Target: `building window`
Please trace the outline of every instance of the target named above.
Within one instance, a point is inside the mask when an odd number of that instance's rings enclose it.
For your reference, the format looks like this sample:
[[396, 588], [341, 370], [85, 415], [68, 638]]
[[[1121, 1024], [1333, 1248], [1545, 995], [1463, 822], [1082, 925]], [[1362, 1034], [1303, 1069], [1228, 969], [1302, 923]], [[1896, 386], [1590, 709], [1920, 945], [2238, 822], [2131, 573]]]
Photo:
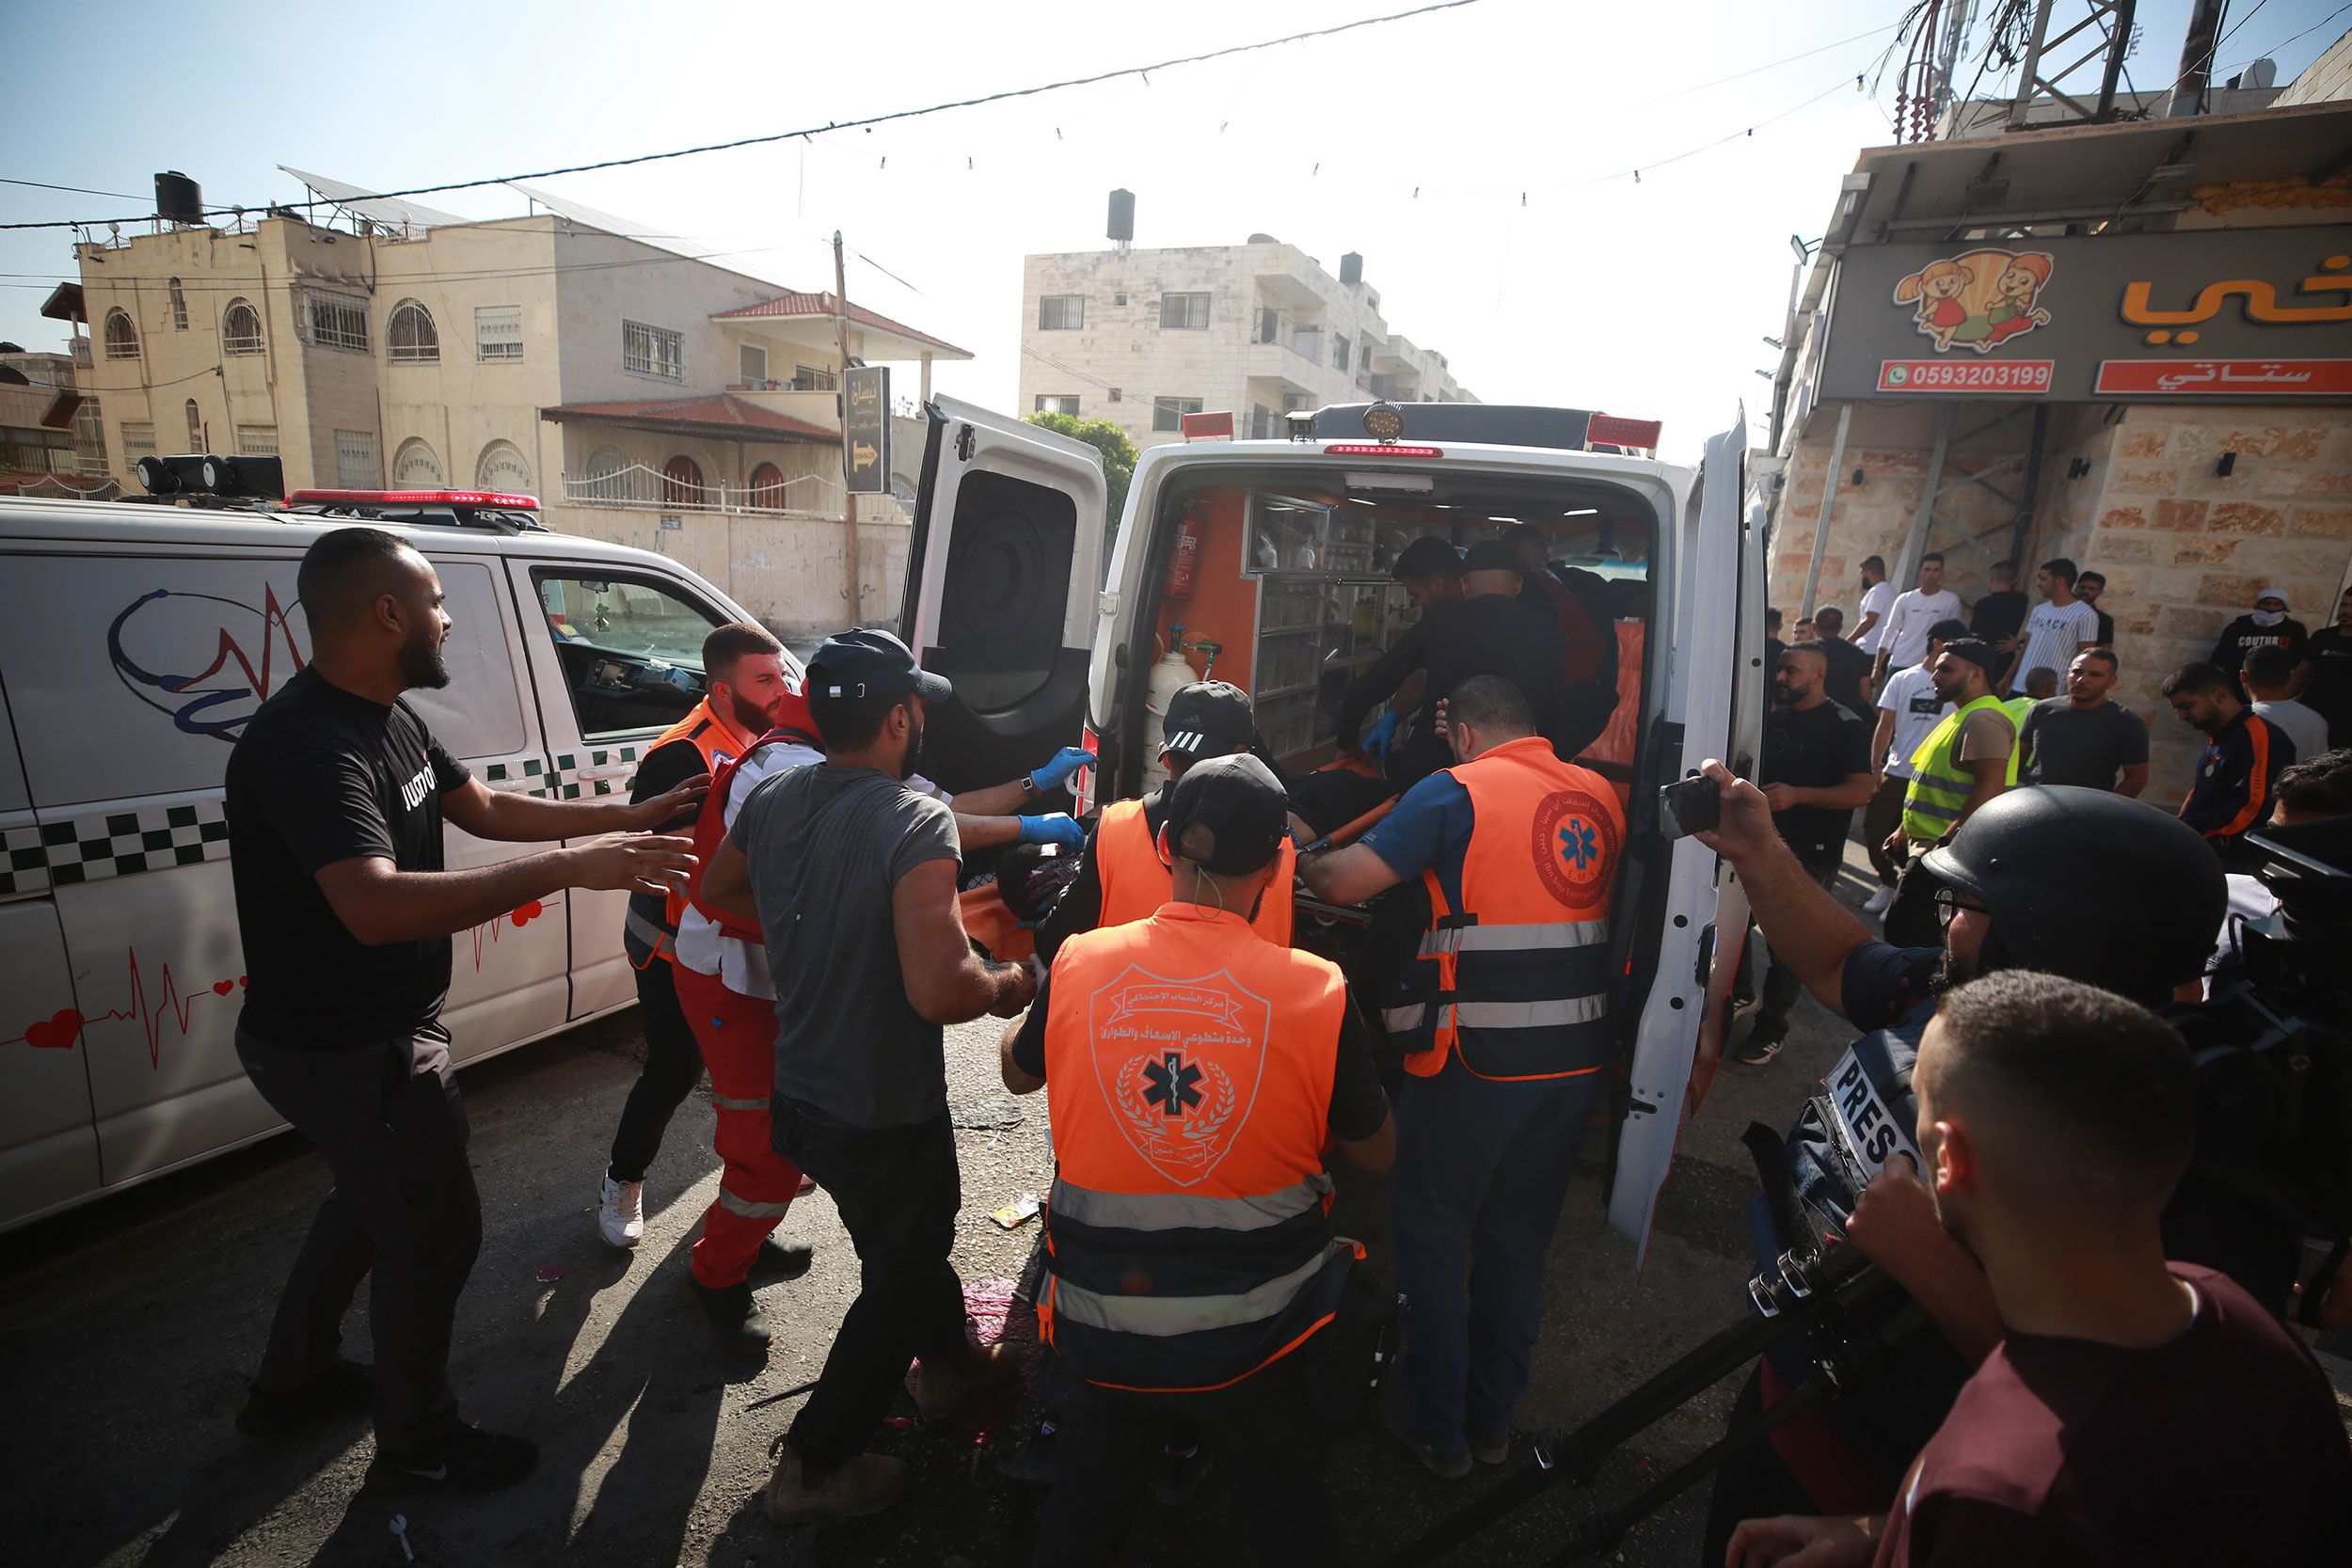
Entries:
[[277, 456], [279, 452], [278, 428], [274, 425], [238, 424], [235, 429], [237, 454], [252, 456]]
[[345, 488], [373, 488], [380, 484], [375, 438], [373, 432], [336, 429], [334, 438], [338, 486]]
[[1348, 371], [1350, 362], [1350, 341], [1344, 335], [1334, 335], [1333, 368], [1343, 372]]
[[128, 314], [119, 308], [108, 311], [103, 323], [104, 356], [111, 360], [138, 360], [141, 356], [138, 334]]
[[367, 353], [371, 345], [367, 314], [363, 302], [337, 296], [314, 293], [307, 296], [307, 314], [312, 345]]
[[69, 433], [38, 427], [12, 427], [0, 429], [0, 469], [35, 474], [70, 474], [76, 468], [72, 437]]
[[495, 440], [485, 447], [478, 462], [476, 483], [485, 489], [516, 494], [533, 494], [532, 473], [528, 462], [516, 447], [503, 440]]
[[99, 400], [95, 397], [86, 396], [76, 413], [74, 433], [80, 470], [85, 476], [102, 476], [107, 472], [104, 434]]
[[1056, 414], [1076, 416], [1079, 412], [1079, 398], [1075, 395], [1055, 395], [1040, 394], [1035, 397], [1035, 412], [1042, 414]]
[[1280, 319], [1279, 310], [1273, 308], [1262, 307], [1257, 309], [1252, 339], [1253, 343], [1269, 344], [1281, 341]]
[[167, 279], [167, 290], [169, 304], [175, 330], [183, 331], [187, 329], [187, 312], [184, 293], [180, 277], [174, 277]]
[[1160, 397], [1153, 401], [1152, 429], [1156, 432], [1177, 432], [1182, 430], [1181, 417], [1184, 414], [1202, 412], [1203, 401], [1199, 398], [1181, 398]]
[[678, 382], [683, 381], [683, 338], [681, 332], [635, 322], [623, 321], [623, 363], [626, 372]]
[[763, 462], [755, 467], [748, 477], [749, 503], [754, 509], [783, 510], [787, 505], [785, 478], [777, 465], [770, 462]]
[[1263, 404], [1252, 404], [1248, 426], [1250, 439], [1267, 439], [1271, 434], [1271, 411]]
[[1123, 389], [1118, 387], [1113, 387], [1108, 389], [1107, 399], [1111, 404], [1118, 404], [1122, 401]]
[[834, 390], [836, 387], [836, 375], [832, 370], [803, 364], [796, 364], [794, 376], [790, 385], [792, 390]]
[[523, 357], [523, 334], [520, 306], [486, 306], [474, 309], [478, 361], [520, 361]]
[[1113, 302], [1116, 307], [1125, 307], [1128, 303], [1128, 296], [1124, 292], [1114, 293]]
[[1039, 324], [1040, 330], [1075, 330], [1083, 328], [1085, 298], [1081, 295], [1048, 295], [1041, 297]]
[[134, 466], [139, 457], [158, 454], [152, 422], [126, 422], [120, 426], [120, 438], [126, 467]]
[[740, 383], [750, 390], [764, 390], [768, 388], [769, 352], [762, 346], [745, 343], [739, 345], [739, 371]]
[[263, 348], [261, 319], [255, 308], [244, 298], [231, 299], [222, 315], [222, 345], [224, 354], [231, 356], [259, 356]]
[[703, 475], [698, 464], [689, 456], [680, 453], [670, 459], [663, 467], [663, 504], [675, 506], [696, 506], [705, 504]]
[[1160, 324], [1163, 328], [1196, 330], [1204, 330], [1209, 326], [1210, 293], [1204, 292], [1163, 294]]
[[206, 449], [203, 423], [199, 407], [196, 400], [189, 399], [184, 402], [183, 408], [186, 425], [187, 440], [186, 451], [192, 453], [203, 452]]
[[437, 364], [440, 357], [437, 331], [429, 311], [419, 302], [406, 299], [394, 308], [388, 324], [388, 344], [390, 362], [397, 364]]
[[426, 442], [419, 438], [411, 438], [400, 444], [394, 455], [391, 479], [395, 488], [441, 488], [447, 484], [446, 472], [437, 455]]

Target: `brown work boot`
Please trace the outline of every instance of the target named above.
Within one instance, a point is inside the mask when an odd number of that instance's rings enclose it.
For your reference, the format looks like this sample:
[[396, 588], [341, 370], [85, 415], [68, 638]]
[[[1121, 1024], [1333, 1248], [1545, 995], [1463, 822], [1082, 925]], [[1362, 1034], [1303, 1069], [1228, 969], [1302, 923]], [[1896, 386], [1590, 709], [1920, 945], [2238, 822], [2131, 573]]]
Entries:
[[771, 1522], [782, 1527], [832, 1518], [862, 1517], [882, 1512], [903, 1496], [909, 1481], [908, 1465], [898, 1458], [868, 1452], [856, 1454], [813, 1481], [799, 1454], [780, 1437], [778, 1463], [762, 1494], [762, 1509]]
[[962, 1359], [936, 1367], [928, 1359], [919, 1367], [916, 1383], [916, 1403], [924, 1422], [936, 1422], [952, 1417], [977, 1395], [1009, 1386], [1017, 1378], [1020, 1369], [1020, 1354], [1007, 1342], [1000, 1341], [985, 1345], [970, 1345]]

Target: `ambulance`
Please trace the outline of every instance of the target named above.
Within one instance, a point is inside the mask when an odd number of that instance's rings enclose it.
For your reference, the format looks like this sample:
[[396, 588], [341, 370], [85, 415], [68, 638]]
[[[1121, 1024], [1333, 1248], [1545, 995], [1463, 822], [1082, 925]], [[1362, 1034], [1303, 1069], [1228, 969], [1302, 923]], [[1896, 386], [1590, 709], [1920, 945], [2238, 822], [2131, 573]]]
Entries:
[[[640, 752], [702, 695], [701, 641], [713, 626], [752, 618], [708, 582], [660, 556], [543, 530], [532, 498], [467, 491], [328, 492], [241, 507], [0, 499], [0, 1230], [266, 1136], [282, 1125], [244, 1077], [232, 1043], [245, 977], [232, 895], [222, 784], [230, 750], [259, 705], [305, 662], [311, 645], [294, 589], [301, 554], [326, 529], [359, 520], [399, 531], [434, 563], [448, 595], [450, 686], [407, 696], [441, 742], [491, 789], [562, 800], [627, 791]], [[620, 942], [625, 894], [566, 890], [456, 934], [447, 1022], [460, 1064], [484, 1058], [634, 1003], [634, 984]], [[477, 867], [542, 847], [484, 842], [447, 827], [448, 865]]]
[[[1251, 691], [1263, 747], [1293, 778], [1330, 761], [1342, 745], [1335, 721], [1345, 688], [1409, 625], [1414, 610], [1388, 568], [1407, 543], [1432, 533], [1462, 547], [1530, 522], [1547, 534], [1549, 559], [1598, 583], [1616, 637], [1618, 704], [1607, 731], [1579, 760], [1610, 779], [1628, 809], [1629, 836], [1613, 911], [1620, 1054], [1610, 1222], [1644, 1246], [1682, 1117], [1711, 1078], [1748, 925], [1744, 891], [1702, 844], [1661, 834], [1658, 791], [1714, 756], [1753, 776], [1769, 673], [1763, 670], [1764, 509], [1747, 487], [1743, 421], [1711, 439], [1694, 467], [1656, 460], [1657, 425], [1574, 409], [1439, 404], [1347, 405], [1290, 415], [1286, 439], [1232, 439], [1231, 415], [1185, 415], [1187, 439], [1141, 453], [1103, 575], [1095, 567], [1103, 479], [1096, 455], [1030, 425], [941, 397], [930, 405], [902, 623], [923, 663], [954, 680], [958, 702], [929, 718], [933, 771], [950, 790], [999, 780], [1073, 736], [1099, 750], [1100, 767], [1083, 783], [1082, 808], [1140, 794], [1157, 781], [1158, 699], [1183, 682], [1216, 676]], [[1333, 915], [1303, 898], [1297, 927], [1310, 946]]]

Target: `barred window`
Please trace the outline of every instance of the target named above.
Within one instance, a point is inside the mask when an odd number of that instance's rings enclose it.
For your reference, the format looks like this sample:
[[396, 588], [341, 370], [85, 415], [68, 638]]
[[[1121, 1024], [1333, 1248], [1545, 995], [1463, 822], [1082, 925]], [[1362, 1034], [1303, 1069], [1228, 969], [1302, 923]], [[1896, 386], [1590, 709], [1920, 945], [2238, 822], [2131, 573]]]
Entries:
[[135, 360], [141, 357], [140, 343], [136, 328], [126, 312], [118, 308], [109, 311], [103, 321], [104, 357], [114, 360]]
[[278, 428], [274, 425], [262, 424], [240, 424], [236, 426], [236, 450], [240, 455], [258, 456], [275, 456], [279, 454]]
[[167, 280], [169, 305], [175, 329], [184, 331], [188, 325], [186, 303], [182, 280], [174, 276]]
[[185, 400], [183, 410], [187, 432], [187, 445], [185, 450], [190, 452], [203, 452], [207, 445], [204, 435], [204, 427], [199, 404], [193, 398]]
[[395, 364], [421, 364], [438, 363], [440, 356], [437, 330], [428, 310], [416, 300], [405, 300], [394, 308], [388, 322], [388, 345], [389, 361]]
[[365, 305], [356, 300], [332, 295], [313, 293], [307, 296], [307, 313], [312, 345], [368, 353], [372, 344]]
[[675, 381], [683, 381], [683, 336], [679, 331], [625, 320], [623, 325], [623, 357], [625, 372]]
[[230, 301], [224, 311], [222, 325], [222, 345], [224, 354], [232, 356], [260, 355], [263, 348], [261, 320], [257, 310], [247, 300], [237, 298]]
[[120, 425], [122, 450], [126, 466], [132, 465], [141, 456], [158, 454], [153, 425], [148, 421], [126, 421]]
[[519, 361], [524, 357], [522, 319], [519, 306], [486, 306], [475, 308], [477, 359], [484, 361]]

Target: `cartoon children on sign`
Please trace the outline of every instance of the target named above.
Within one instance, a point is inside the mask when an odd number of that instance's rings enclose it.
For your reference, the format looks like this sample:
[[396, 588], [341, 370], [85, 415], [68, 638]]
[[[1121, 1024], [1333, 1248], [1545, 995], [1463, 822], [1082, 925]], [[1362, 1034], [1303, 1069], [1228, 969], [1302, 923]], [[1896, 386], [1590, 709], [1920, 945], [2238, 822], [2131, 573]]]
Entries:
[[1896, 304], [1915, 307], [1913, 319], [1916, 329], [1933, 342], [1938, 353], [1947, 352], [1956, 344], [1984, 355], [2008, 340], [2047, 324], [2052, 317], [2036, 304], [2055, 267], [2049, 253], [1981, 249], [1937, 261], [1898, 281], [1892, 296]]

